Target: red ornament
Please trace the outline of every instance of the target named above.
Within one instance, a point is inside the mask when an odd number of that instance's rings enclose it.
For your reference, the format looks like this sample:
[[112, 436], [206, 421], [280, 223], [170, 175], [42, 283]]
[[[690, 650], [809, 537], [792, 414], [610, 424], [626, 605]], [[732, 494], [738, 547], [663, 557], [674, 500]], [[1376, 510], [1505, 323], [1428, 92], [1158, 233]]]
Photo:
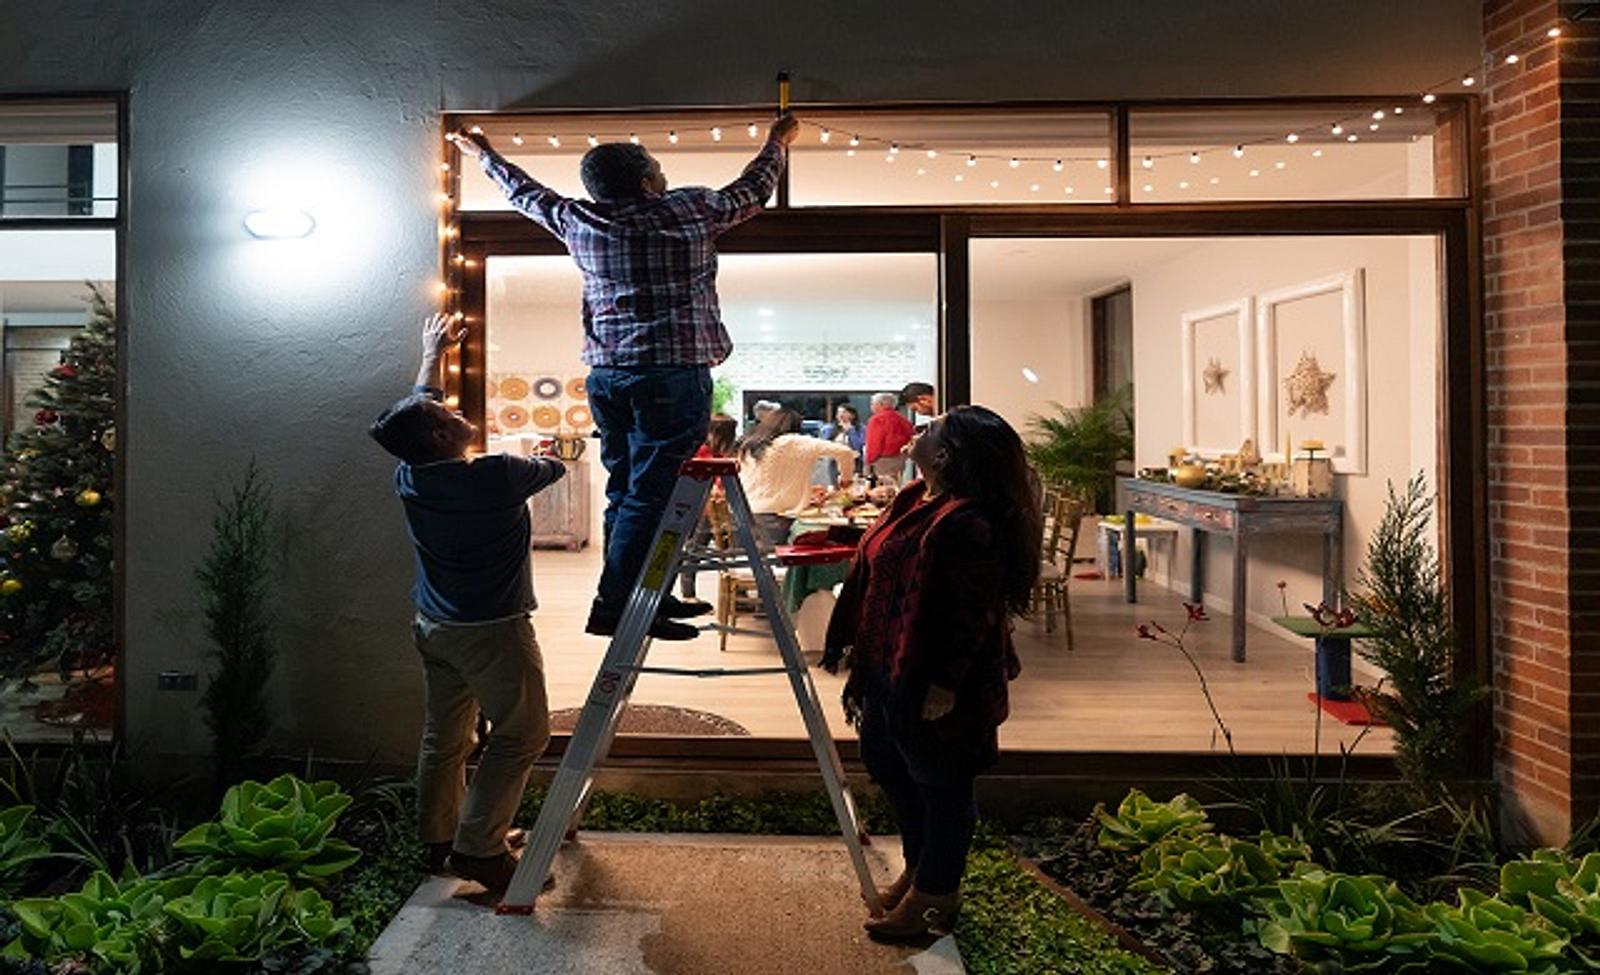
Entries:
[[77, 370], [72, 364], [64, 363], [52, 370], [52, 374], [58, 378], [68, 379], [77, 377]]
[[41, 409], [35, 415], [35, 421], [38, 426], [46, 426], [55, 423], [59, 418], [58, 414], [54, 411], [49, 409]]

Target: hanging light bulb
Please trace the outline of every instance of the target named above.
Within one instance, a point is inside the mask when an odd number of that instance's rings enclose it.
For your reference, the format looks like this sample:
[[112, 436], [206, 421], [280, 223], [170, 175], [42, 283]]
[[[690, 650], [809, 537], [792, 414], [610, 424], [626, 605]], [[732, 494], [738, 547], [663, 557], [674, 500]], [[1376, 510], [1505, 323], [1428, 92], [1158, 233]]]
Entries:
[[592, 134], [586, 135], [586, 141], [589, 146], [592, 147], [598, 146], [599, 142], [596, 136]]
[[1260, 173], [1258, 169], [1250, 169], [1248, 175], [1251, 177], [1258, 177]]
[[560, 148], [560, 142], [559, 137], [555, 135], [552, 135], [547, 138], [547, 141], [552, 148]]
[[1141, 162], [1142, 168], [1149, 169], [1153, 168], [1154, 163], [1153, 158], [1147, 155], [1142, 158]]
[[898, 154], [900, 150], [897, 144], [891, 143], [888, 150], [889, 155], [893, 156]]
[[954, 181], [959, 183], [964, 181], [966, 177], [962, 174], [959, 173], [954, 176]]
[[1180, 189], [1185, 189], [1189, 188], [1189, 183], [1186, 179], [1178, 183]]
[[675, 130], [669, 130], [668, 135], [668, 140], [670, 144], [677, 144], [679, 140], [679, 137]]
[[513, 144], [517, 146], [521, 146], [524, 144], [524, 140], [520, 133], [514, 133], [512, 139]]
[[1014, 169], [1020, 167], [1020, 160], [1016, 157], [1012, 157], [1009, 161], [1009, 166]]
[[1383, 110], [1375, 110], [1372, 114], [1373, 120], [1380, 121], [1386, 116]]
[[1291, 132], [1286, 137], [1286, 142], [1293, 144], [1299, 142], [1299, 134]]
[[751, 122], [746, 127], [747, 135], [751, 138], [755, 138], [758, 133], [758, 127], [755, 122]]
[[1380, 127], [1380, 123], [1374, 122], [1369, 125], [1369, 131], [1378, 131]]
[[1201, 160], [1201, 154], [1197, 151], [1192, 151], [1188, 156], [1190, 164], [1199, 164]]
[[1242, 144], [1235, 146], [1232, 152], [1233, 158], [1241, 158], [1245, 155], [1245, 150]]
[[1060, 172], [1064, 169], [1063, 161], [1059, 159], [1054, 161], [1052, 168], [1054, 172]]
[[1546, 33], [1547, 38], [1557, 38], [1561, 36], [1561, 29], [1558, 25], [1557, 27], [1551, 27]]
[[860, 138], [855, 135], [851, 135], [848, 144], [852, 147], [857, 147], [860, 143]]
[[1072, 195], [1074, 192], [1074, 187], [1070, 186], [1064, 187], [1064, 195]]
[[1104, 170], [1108, 168], [1109, 163], [1107, 159], [1102, 158], [1097, 160], [1096, 163], [1098, 169]]
[[639, 137], [634, 133], [630, 133], [628, 138], [630, 143], [634, 145], [639, 145], [640, 143]]
[[1435, 102], [1436, 96], [1432, 93], [1427, 93], [1422, 97], [1422, 101], [1426, 104], [1431, 104]]
[[1034, 192], [1038, 192], [1040, 188], [1039, 184], [1035, 183], [1030, 185], [1030, 191]]
[[1103, 193], [1106, 195], [1112, 195], [1113, 191], [1112, 187], [1108, 186], [1103, 188]]
[[978, 161], [976, 155], [969, 155], [966, 161], [966, 165], [969, 167], [975, 167]]
[[1331, 133], [1336, 136], [1343, 134], [1344, 130], [1342, 124], [1335, 123], [1331, 128]]
[[1279, 161], [1275, 163], [1275, 168], [1279, 170], [1285, 169], [1287, 164], [1283, 161]]
[[1465, 87], [1470, 87], [1476, 84], [1475, 76], [1469, 75], [1463, 77], [1461, 84]]
[[722, 131], [720, 127], [713, 126], [710, 131], [711, 137], [713, 141], [721, 142], [722, 137]]
[[831, 138], [831, 131], [825, 127], [820, 130], [819, 141], [825, 144], [830, 142]]
[[1520, 58], [1517, 54], [1513, 53], [1507, 55], [1504, 60], [1504, 63], [1508, 65], [1513, 65], [1519, 62]]
[[1391, 110], [1391, 114], [1398, 116], [1404, 114], [1404, 108], [1400, 106], [1396, 106]]
[[1347, 142], [1354, 143], [1358, 141], [1358, 136], [1355, 134], [1350, 134], [1347, 138]]
[[926, 152], [926, 157], [930, 159], [936, 158], [938, 154], [937, 150], [929, 148]]

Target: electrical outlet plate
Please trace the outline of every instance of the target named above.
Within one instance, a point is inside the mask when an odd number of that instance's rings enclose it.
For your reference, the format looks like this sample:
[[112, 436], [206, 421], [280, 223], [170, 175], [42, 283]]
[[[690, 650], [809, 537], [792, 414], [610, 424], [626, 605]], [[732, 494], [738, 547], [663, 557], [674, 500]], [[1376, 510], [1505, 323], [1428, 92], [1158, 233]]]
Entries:
[[196, 691], [198, 686], [198, 675], [192, 672], [164, 671], [158, 674], [158, 689], [165, 691]]

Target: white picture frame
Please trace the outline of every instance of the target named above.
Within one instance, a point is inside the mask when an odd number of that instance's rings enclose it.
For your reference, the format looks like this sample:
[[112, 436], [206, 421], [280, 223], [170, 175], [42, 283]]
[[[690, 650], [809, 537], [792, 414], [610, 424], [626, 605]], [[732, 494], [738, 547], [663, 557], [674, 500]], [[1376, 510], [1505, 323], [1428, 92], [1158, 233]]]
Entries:
[[[1180, 335], [1182, 386], [1182, 435], [1186, 449], [1204, 458], [1214, 459], [1224, 454], [1237, 452], [1245, 439], [1256, 437], [1257, 394], [1254, 388], [1256, 370], [1252, 350], [1252, 297], [1246, 296], [1228, 302], [1184, 313], [1180, 318]], [[1200, 364], [1197, 353], [1197, 333], [1199, 324], [1227, 318], [1234, 320], [1237, 337], [1237, 373], [1234, 378], [1239, 401], [1239, 423], [1232, 442], [1202, 443], [1199, 427], [1199, 399], [1204, 385], [1198, 381]]]
[[1336, 293], [1341, 297], [1340, 327], [1343, 362], [1337, 370], [1335, 390], [1343, 397], [1344, 442], [1326, 444], [1336, 473], [1362, 475], [1368, 471], [1367, 432], [1367, 364], [1365, 352], [1365, 315], [1364, 268], [1358, 268], [1256, 295], [1256, 330], [1259, 407], [1259, 446], [1264, 460], [1281, 463], [1287, 460], [1276, 447], [1283, 445], [1283, 429], [1279, 422], [1280, 406], [1285, 395], [1278, 366], [1277, 308], [1285, 303]]

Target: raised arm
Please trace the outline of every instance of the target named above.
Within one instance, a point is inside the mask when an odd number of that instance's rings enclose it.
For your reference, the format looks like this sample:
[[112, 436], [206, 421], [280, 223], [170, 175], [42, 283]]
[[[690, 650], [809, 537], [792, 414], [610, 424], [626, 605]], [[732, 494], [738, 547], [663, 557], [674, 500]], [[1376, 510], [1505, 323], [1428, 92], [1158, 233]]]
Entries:
[[415, 390], [438, 394], [440, 389], [439, 382], [439, 367], [444, 351], [459, 343], [466, 334], [465, 326], [454, 321], [451, 316], [436, 313], [425, 320], [423, 331], [423, 354], [415, 382]]
[[482, 132], [451, 133], [448, 139], [466, 155], [477, 159], [484, 172], [504, 193], [514, 208], [559, 238], [564, 239], [562, 228], [571, 200], [535, 180], [519, 167], [506, 160], [495, 151]]
[[785, 114], [774, 122], [763, 147], [735, 181], [709, 194], [708, 201], [715, 211], [722, 230], [756, 216], [775, 190], [785, 163], [785, 149], [797, 138], [798, 122], [792, 115]]

